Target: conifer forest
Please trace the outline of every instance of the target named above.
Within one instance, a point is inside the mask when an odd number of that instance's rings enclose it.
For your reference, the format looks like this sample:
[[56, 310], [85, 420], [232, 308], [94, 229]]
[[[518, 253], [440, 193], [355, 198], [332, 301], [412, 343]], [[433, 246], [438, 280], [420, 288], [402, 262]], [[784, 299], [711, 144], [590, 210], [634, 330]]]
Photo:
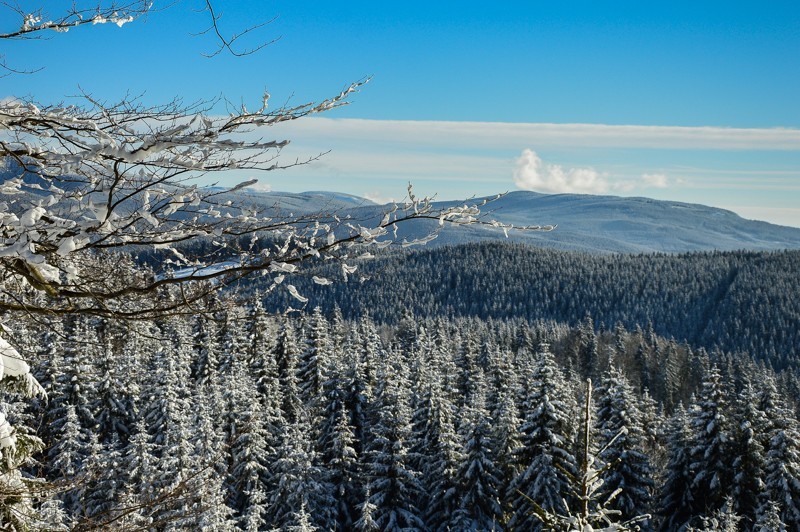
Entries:
[[[536, 2], [481, 4], [434, 2], [245, 2], [230, 0], [43, 0], [0, 2], [0, 532], [326, 532], [800, 532], [800, 132], [797, 112], [798, 2], [718, 6]], [[364, 111], [343, 109], [361, 97]]]
[[[427, 301], [439, 295], [418, 284], [420, 298], [404, 297], [404, 276], [420, 275], [435, 284], [436, 277], [420, 270], [458, 262], [435, 258], [436, 254], [528, 254], [531, 261], [562, 261], [564, 270], [548, 267], [550, 282], [562, 285], [546, 305], [594, 298], [606, 291], [628, 292], [610, 283], [604, 271], [643, 268], [655, 285], [664, 285], [683, 268], [700, 267], [697, 292], [684, 292], [687, 301], [713, 292], [713, 320], [737, 313], [723, 307], [738, 299], [719, 297], [715, 287], [728, 280], [731, 263], [745, 271], [749, 261], [785, 263], [793, 254], [700, 254], [687, 257], [559, 255], [532, 248], [490, 245], [393, 254], [379, 258], [392, 283], [374, 279], [359, 284], [365, 308], [316, 308], [279, 314], [264, 308], [284, 303], [251, 287], [236, 305], [222, 293], [205, 314], [120, 323], [100, 317], [22, 318], [10, 325], [17, 331], [47, 398], [30, 401], [9, 396], [6, 415], [20, 428], [19, 441], [39, 442], [38, 465], [28, 465], [31, 475], [54, 487], [36, 519], [48, 530], [573, 530], [547, 516], [579, 517], [584, 503], [595, 530], [800, 530], [800, 379], [795, 369], [784, 369], [793, 356], [771, 359], [745, 348], [777, 342], [767, 325], [743, 338], [742, 349], [706, 348], [679, 328], [669, 335], [669, 326], [686, 322], [654, 312], [652, 321], [630, 324], [639, 309], [619, 303], [604, 315], [621, 318], [607, 323], [587, 313], [536, 319], [533, 306], [520, 318], [507, 313], [513, 292], [524, 298], [547, 291], [547, 282], [531, 286], [526, 294], [503, 284], [520, 276], [485, 276], [486, 261], [472, 260], [455, 281], [456, 301], [476, 312], [447, 312]], [[474, 296], [472, 279], [491, 279], [498, 299]], [[391, 318], [375, 319], [388, 309], [368, 294], [395, 294]], [[796, 307], [772, 304], [774, 316], [797, 320]], [[582, 492], [587, 462], [595, 466], [594, 491]], [[596, 272], [594, 281], [572, 282], [581, 267]], [[593, 383], [589, 424], [584, 421], [588, 378]], [[630, 301], [671, 296], [669, 289], [651, 297], [641, 290]], [[780, 296], [796, 303], [796, 286]]]

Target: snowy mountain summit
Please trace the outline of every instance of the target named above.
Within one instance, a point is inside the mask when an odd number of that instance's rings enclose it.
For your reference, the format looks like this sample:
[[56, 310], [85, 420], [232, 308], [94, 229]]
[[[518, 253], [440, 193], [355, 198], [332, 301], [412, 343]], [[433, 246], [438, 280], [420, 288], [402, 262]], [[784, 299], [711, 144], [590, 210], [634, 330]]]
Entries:
[[[530, 243], [542, 247], [598, 253], [636, 253], [659, 252], [675, 253], [718, 250], [769, 250], [800, 249], [800, 229], [745, 219], [728, 210], [701, 205], [645, 198], [567, 194], [545, 194], [515, 190], [482, 207], [489, 218], [517, 226], [544, 225], [557, 225], [556, 230], [549, 232], [508, 232], [510, 240]], [[364, 199], [361, 205], [352, 195], [344, 202], [341, 194], [320, 192], [289, 194], [272, 192], [261, 194], [263, 200], [279, 204], [284, 202], [296, 209], [301, 205], [306, 212], [317, 210], [324, 211], [336, 206], [340, 215], [347, 213], [360, 218], [371, 215], [378, 216], [381, 208]], [[478, 225], [466, 227], [446, 227], [428, 246], [449, 245], [506, 238], [502, 230]], [[416, 220], [404, 225], [400, 232], [403, 238], [411, 239], [426, 235], [438, 225], [436, 221]], [[482, 203], [483, 197], [459, 201], [440, 202], [436, 206]]]

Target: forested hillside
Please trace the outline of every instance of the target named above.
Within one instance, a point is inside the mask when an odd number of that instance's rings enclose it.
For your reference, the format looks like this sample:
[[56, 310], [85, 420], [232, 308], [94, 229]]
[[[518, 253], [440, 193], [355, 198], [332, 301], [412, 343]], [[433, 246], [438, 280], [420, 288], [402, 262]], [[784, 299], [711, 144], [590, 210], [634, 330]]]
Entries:
[[[408, 310], [421, 317], [450, 316], [472, 316], [484, 319], [552, 320], [575, 325], [588, 316], [610, 328], [619, 321], [628, 328], [651, 326], [656, 333], [699, 347], [746, 352], [778, 369], [800, 367], [800, 251], [771, 252], [721, 252], [685, 254], [601, 255], [547, 250], [525, 245], [493, 242], [400, 253], [358, 262], [356, 278], [369, 278], [353, 289], [352, 282], [319, 287], [308, 278], [292, 280], [302, 294], [309, 299], [309, 309], [317, 305], [330, 312], [337, 305], [347, 318], [365, 314], [380, 322], [396, 323]], [[312, 272], [329, 278], [342, 278], [337, 265]], [[288, 298], [279, 300], [275, 309], [298, 303]]]
[[576, 509], [575, 477], [582, 459], [579, 409], [585, 395], [584, 377], [595, 380], [591, 452], [608, 467], [602, 473], [605, 484], [593, 504], [605, 501], [618, 486], [623, 490], [608, 504], [621, 512], [616, 521], [652, 513], [642, 524], [644, 530], [673, 529], [687, 521], [700, 525], [706, 517], [740, 518], [744, 530], [780, 520], [791, 530], [800, 526], [800, 439], [797, 416], [800, 381], [795, 374], [777, 375], [746, 358], [694, 350], [645, 332], [617, 327], [597, 334], [590, 319], [575, 327], [518, 320], [484, 321], [473, 318], [415, 320], [407, 317], [393, 327], [378, 327], [370, 320], [347, 321], [335, 313], [328, 319], [319, 311], [292, 319], [268, 317], [258, 304], [250, 308], [234, 307], [211, 316], [132, 323], [128, 328], [96, 318], [70, 317], [47, 325], [18, 319], [12, 325], [37, 358], [34, 362], [50, 399], [36, 403], [11, 403], [8, 416], [44, 440], [43, 475], [56, 486], [56, 498], [45, 505], [40, 524], [53, 528], [256, 530], [386, 530], [398, 525], [421, 530], [541, 530], [530, 501], [559, 515]]
[[[657, 7], [607, 4], [582, 8], [519, 1], [512, 10], [426, 2], [381, 3], [285, 2], [102, 0], [0, 2], [0, 380], [0, 532], [800, 532], [800, 229], [745, 219], [731, 211], [694, 203], [604, 195], [610, 192], [707, 202], [795, 225], [800, 125], [796, 102], [799, 6]], [[296, 192], [332, 182], [343, 192]], [[500, 174], [519, 191], [495, 194]], [[188, 33], [211, 42], [181, 43]]]

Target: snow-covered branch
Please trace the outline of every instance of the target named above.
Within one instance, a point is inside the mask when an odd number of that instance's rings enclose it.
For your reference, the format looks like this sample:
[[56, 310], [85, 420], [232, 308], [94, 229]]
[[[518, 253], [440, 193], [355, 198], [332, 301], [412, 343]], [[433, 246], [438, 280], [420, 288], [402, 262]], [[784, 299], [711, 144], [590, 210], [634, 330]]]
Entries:
[[146, 0], [135, 0], [123, 2], [115, 2], [105, 5], [101, 3], [95, 4], [88, 7], [83, 7], [73, 4], [63, 11], [52, 15], [45, 12], [41, 9], [29, 11], [22, 7], [3, 3], [4, 7], [19, 16], [19, 26], [13, 30], [0, 33], [0, 39], [16, 39], [37, 37], [48, 31], [66, 32], [73, 28], [85, 25], [114, 24], [120, 27], [147, 13], [151, 9], [152, 3]]
[[[179, 100], [150, 108], [133, 97], [109, 104], [84, 93], [81, 105], [51, 106], [16, 98], [0, 100], [0, 160], [3, 176], [0, 194], [0, 309], [41, 313], [89, 313], [107, 316], [145, 317], [182, 311], [216, 291], [254, 273], [274, 276], [275, 286], [307, 262], [335, 259], [345, 260], [364, 255], [363, 246], [387, 247], [397, 242], [397, 226], [412, 219], [430, 219], [446, 225], [488, 224], [506, 230], [513, 228], [485, 218], [479, 205], [434, 206], [433, 198], [417, 197], [409, 185], [407, 200], [380, 213], [357, 220], [338, 212], [320, 212], [298, 216], [249, 201], [240, 193], [253, 179], [226, 189], [202, 187], [212, 177], [233, 170], [252, 174], [282, 169], [315, 160], [319, 155], [287, 162], [279, 157], [288, 140], [269, 136], [272, 126], [340, 107], [369, 80], [363, 80], [320, 102], [271, 107], [266, 93], [255, 110], [242, 106], [221, 115], [214, 111], [217, 101], [185, 105]], [[0, 41], [88, 24], [109, 23], [120, 25], [147, 12], [151, 4], [131, 1], [87, 10], [75, 7], [52, 21], [40, 13], [20, 12], [21, 28], [0, 35]], [[438, 228], [429, 234], [401, 240], [400, 246], [423, 245], [437, 236]], [[225, 40], [217, 28], [218, 14], [206, 3], [216, 33], [228, 49], [236, 39]], [[200, 243], [213, 251], [198, 254], [185, 249]], [[344, 263], [342, 278], [346, 279], [351, 267]], [[305, 298], [296, 291], [292, 295], [301, 302]], [[546, 230], [550, 227], [530, 227], [526, 230]]]

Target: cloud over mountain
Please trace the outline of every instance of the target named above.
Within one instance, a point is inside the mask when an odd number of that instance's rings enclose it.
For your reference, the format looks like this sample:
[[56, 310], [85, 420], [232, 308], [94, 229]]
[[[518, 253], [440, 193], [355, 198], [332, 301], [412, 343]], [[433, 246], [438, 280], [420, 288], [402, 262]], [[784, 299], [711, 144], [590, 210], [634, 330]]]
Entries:
[[544, 162], [534, 150], [525, 149], [516, 161], [514, 172], [514, 180], [519, 189], [549, 193], [577, 193], [600, 194], [607, 192], [610, 188], [606, 177], [592, 167], [578, 168], [565, 168], [560, 165]]

